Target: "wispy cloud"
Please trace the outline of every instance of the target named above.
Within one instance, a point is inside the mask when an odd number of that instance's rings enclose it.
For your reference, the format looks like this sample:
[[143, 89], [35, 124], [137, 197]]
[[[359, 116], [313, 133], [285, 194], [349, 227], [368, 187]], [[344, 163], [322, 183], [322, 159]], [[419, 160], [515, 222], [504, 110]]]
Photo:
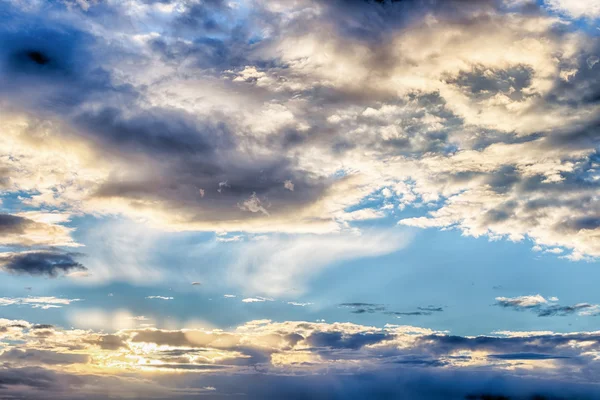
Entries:
[[314, 304], [310, 302], [295, 302], [291, 301], [293, 302], [287, 302], [287, 304], [294, 306], [304, 307]]
[[32, 308], [51, 309], [52, 308], [61, 308], [74, 302], [83, 301], [80, 299], [72, 299], [49, 296], [50, 297], [39, 297], [29, 296], [31, 297], [20, 298], [0, 297], [0, 306], [24, 305], [29, 306]]
[[271, 296], [276, 296], [291, 292], [297, 295], [302, 293], [312, 277], [326, 268], [343, 261], [368, 257], [374, 257], [400, 250], [409, 243], [410, 237], [407, 233], [396, 231], [382, 232], [366, 232], [362, 235], [348, 234], [318, 236], [306, 235], [291, 237], [272, 236], [264, 240], [248, 242], [241, 246], [236, 253], [236, 259], [231, 268], [234, 282], [247, 290]]
[[242, 302], [246, 303], [250, 303], [263, 302], [270, 301], [268, 302], [275, 301], [271, 298], [259, 297], [248, 297], [250, 298], [246, 298], [242, 299]]
[[529, 310], [536, 313], [538, 317], [567, 316], [577, 314], [581, 316], [595, 316], [600, 315], [600, 305], [585, 303], [580, 303], [573, 305], [560, 305], [555, 303], [560, 299], [555, 297], [551, 297], [547, 299], [538, 294], [536, 295], [522, 296], [513, 298], [499, 297], [496, 298], [496, 305], [505, 308], [511, 308], [518, 311]]
[[442, 307], [429, 306], [423, 307], [417, 307], [417, 311], [395, 311], [389, 310], [388, 306], [382, 304], [364, 303], [356, 302], [354, 303], [342, 303], [338, 306], [345, 308], [350, 308], [354, 314], [367, 314], [380, 313], [397, 317], [408, 316], [428, 316], [434, 313], [443, 311]]

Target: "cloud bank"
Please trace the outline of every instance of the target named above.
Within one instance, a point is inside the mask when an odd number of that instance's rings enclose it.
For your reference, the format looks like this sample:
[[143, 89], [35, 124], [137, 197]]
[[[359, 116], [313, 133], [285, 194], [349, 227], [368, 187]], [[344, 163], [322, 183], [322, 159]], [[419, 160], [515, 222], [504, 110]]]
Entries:
[[127, 395], [161, 399], [172, 398], [188, 399], [203, 393], [217, 397], [242, 395], [252, 398], [288, 394], [300, 399], [317, 398], [345, 398], [359, 394], [384, 398], [400, 393], [418, 399], [511, 398], [518, 399], [595, 398], [600, 392], [595, 379], [599, 366], [595, 354], [600, 348], [600, 337], [596, 332], [563, 334], [515, 334], [499, 336], [460, 337], [411, 326], [388, 326], [384, 329], [353, 324], [296, 322], [251, 321], [230, 331], [138, 329], [128, 329], [108, 333], [35, 325], [25, 321], [1, 320], [0, 335], [3, 341], [0, 394], [34, 398], [44, 391], [46, 398], [102, 399]]

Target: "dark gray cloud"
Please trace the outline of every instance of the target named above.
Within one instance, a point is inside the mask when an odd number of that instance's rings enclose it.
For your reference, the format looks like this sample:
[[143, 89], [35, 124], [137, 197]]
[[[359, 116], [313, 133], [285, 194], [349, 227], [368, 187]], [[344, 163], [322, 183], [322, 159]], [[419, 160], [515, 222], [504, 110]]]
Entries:
[[357, 302], [352, 303], [342, 303], [338, 305], [341, 307], [348, 308], [352, 309], [352, 313], [358, 314], [371, 313], [382, 312], [386, 310], [385, 306], [381, 304], [363, 303]]
[[61, 353], [48, 350], [24, 349], [12, 349], [2, 353], [0, 356], [0, 360], [10, 363], [15, 363], [18, 365], [37, 365], [41, 364], [50, 365], [62, 365], [86, 363], [88, 362], [90, 357], [85, 354]]
[[[542, 400], [593, 399], [599, 395], [595, 386], [561, 380], [548, 380], [537, 378], [515, 377], [504, 374], [481, 371], [452, 372], [422, 368], [410, 370], [396, 368], [376, 373], [332, 374], [307, 376], [255, 374], [166, 374], [158, 379], [158, 383], [145, 390], [140, 386], [135, 385], [135, 380], [128, 380], [124, 377], [109, 379], [101, 376], [89, 375], [80, 376], [54, 372], [40, 368], [20, 368], [0, 371], [0, 382], [5, 383], [2, 394], [25, 399], [34, 399], [42, 393], [38, 390], [43, 388], [44, 398], [76, 400], [84, 399], [103, 400], [114, 397], [114, 393], [138, 393], [142, 396], [151, 396], [159, 400], [204, 398], [208, 400], [243, 396], [250, 399], [258, 399], [282, 397], [300, 400], [343, 399], [366, 398], [380, 400], [402, 396], [415, 400]], [[198, 391], [205, 387], [215, 387], [216, 391], [204, 391], [200, 397]], [[14, 391], [17, 384], [30, 390]], [[176, 387], [189, 389], [176, 391]]]
[[501, 94], [506, 96], [515, 101], [523, 101], [526, 97], [534, 95], [524, 93], [524, 89], [530, 87], [534, 70], [530, 66], [524, 65], [516, 65], [506, 69], [491, 69], [480, 65], [478, 66], [473, 66], [471, 71], [462, 71], [455, 77], [450, 77], [446, 82], [456, 85], [466, 91], [475, 98], [479, 100], [489, 98]]
[[229, 8], [228, 2], [221, 0], [206, 0], [202, 1], [192, 2], [188, 3], [186, 9], [177, 17], [173, 23], [176, 29], [180, 29], [185, 28], [191, 30], [195, 36], [204, 33], [226, 32], [229, 21], [226, 21]]
[[537, 311], [538, 317], [559, 316], [565, 316], [572, 315], [579, 312], [587, 310], [594, 310], [591, 315], [600, 315], [600, 309], [596, 306], [586, 303], [581, 303], [575, 305], [569, 306], [565, 306], [555, 305], [547, 307], [543, 307]]
[[332, 399], [336, 400], [368, 398], [378, 400], [403, 397], [413, 400], [460, 400], [469, 399], [492, 400], [517, 400], [568, 399], [572, 398], [593, 399], [597, 394], [597, 388], [564, 381], [550, 381], [542, 379], [527, 379], [480, 371], [449, 372], [436, 369], [428, 369], [420, 368], [411, 370], [394, 368], [389, 370], [372, 373], [367, 372], [345, 375], [332, 373], [322, 376], [281, 376], [277, 377], [266, 375], [244, 377], [236, 375], [226, 377], [209, 376], [199, 378], [203, 385], [208, 382], [220, 389], [222, 393], [208, 394], [208, 399], [240, 393], [231, 386], [244, 387], [243, 393], [248, 397], [256, 399], [282, 396], [300, 400], [317, 399]]
[[510, 298], [505, 298], [501, 297], [496, 299], [498, 301], [494, 304], [500, 307], [512, 309], [518, 311], [528, 310], [537, 314], [538, 317], [567, 316], [577, 314], [591, 316], [596, 316], [600, 315], [600, 307], [597, 305], [586, 303], [580, 303], [573, 305], [563, 305], [555, 304], [547, 301], [540, 296], [540, 301], [533, 301], [530, 299], [537, 296], [522, 296], [524, 297]]
[[0, 389], [7, 389], [11, 386], [19, 386], [21, 385], [38, 389], [60, 389], [57, 384], [57, 374], [52, 371], [37, 367], [38, 368], [6, 368], [0, 370]]
[[428, 354], [435, 355], [446, 354], [461, 350], [478, 351], [485, 351], [494, 354], [543, 354], [562, 357], [573, 357], [581, 355], [578, 351], [564, 346], [570, 342], [589, 342], [591, 348], [598, 348], [600, 344], [600, 336], [593, 334], [569, 334], [565, 335], [540, 335], [520, 337], [491, 337], [487, 336], [469, 337], [446, 335], [426, 335], [418, 338], [418, 347]]
[[35, 330], [44, 329], [53, 329], [54, 327], [53, 325], [47, 324], [36, 324], [31, 327], [31, 329]]
[[57, 250], [36, 250], [19, 253], [6, 253], [0, 254], [0, 269], [13, 274], [21, 275], [23, 274], [35, 276], [45, 276], [54, 278], [60, 275], [76, 271], [87, 271], [86, 267], [75, 259], [82, 254], [71, 252], [65, 252]]
[[378, 343], [384, 340], [392, 338], [390, 334], [382, 333], [352, 334], [350, 335], [339, 332], [315, 332], [305, 338], [307, 344], [314, 347], [330, 347], [338, 349], [359, 349], [366, 345]]
[[27, 227], [31, 225], [33, 221], [26, 218], [14, 215], [8, 214], [0, 214], [0, 234], [20, 234], [24, 233]]
[[489, 358], [505, 360], [540, 360], [557, 359], [570, 358], [561, 356], [544, 354], [532, 353], [510, 353], [508, 354], [493, 354], [488, 356]]
[[395, 311], [390, 311], [387, 306], [380, 304], [355, 302], [353, 303], [342, 303], [338, 306], [351, 309], [353, 314], [365, 314], [382, 313], [388, 315], [399, 316], [426, 316], [431, 315], [436, 312], [442, 312], [444, 308], [435, 306], [417, 307], [417, 311], [407, 311], [403, 312]]
[[30, 109], [30, 111], [48, 113], [57, 112], [63, 115], [71, 111], [76, 107], [98, 95], [108, 96], [112, 91], [123, 96], [129, 91], [125, 85], [119, 88], [112, 86], [110, 74], [96, 63], [95, 51], [96, 39], [88, 33], [73, 27], [35, 15], [18, 13], [12, 10], [11, 19], [5, 19], [0, 34], [3, 42], [7, 44], [0, 52], [0, 95], [4, 101], [10, 97], [10, 107]]
[[102, 349], [107, 350], [117, 350], [121, 348], [127, 348], [128, 346], [124, 339], [117, 335], [107, 334], [109, 335], [103, 335], [98, 338], [94, 340], [90, 340], [89, 343], [97, 345]]

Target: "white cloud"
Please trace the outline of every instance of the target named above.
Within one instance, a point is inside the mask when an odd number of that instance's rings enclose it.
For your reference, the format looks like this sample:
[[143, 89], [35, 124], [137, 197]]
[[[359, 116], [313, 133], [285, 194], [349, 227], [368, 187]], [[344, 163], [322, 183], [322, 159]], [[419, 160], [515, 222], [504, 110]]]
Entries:
[[314, 304], [310, 302], [295, 302], [291, 301], [293, 302], [287, 302], [287, 304], [295, 306], [304, 307]]
[[71, 303], [76, 302], [83, 301], [80, 299], [73, 299], [61, 298], [52, 296], [46, 297], [39, 297], [29, 296], [31, 297], [20, 298], [0, 297], [0, 306], [23, 305], [27, 305], [33, 308], [49, 309], [54, 308], [61, 308], [66, 305], [70, 305]]
[[247, 303], [264, 302], [269, 301], [275, 301], [271, 298], [259, 297], [252, 297], [248, 298], [244, 298], [242, 301], [242, 302]]
[[512, 298], [502, 297], [496, 297], [496, 301], [503, 303], [521, 307], [534, 307], [539, 305], [548, 303], [548, 300], [538, 294], [536, 295], [521, 296]]
[[590, 18], [594, 19], [600, 17], [600, 0], [545, 0], [545, 2], [550, 9], [566, 14], [571, 17], [576, 18]]
[[327, 267], [339, 262], [367, 257], [375, 257], [391, 253], [401, 249], [409, 243], [411, 237], [406, 233], [395, 229], [390, 231], [366, 232], [361, 235], [346, 234], [332, 235], [306, 235], [289, 237], [279, 236], [273, 236], [266, 240], [244, 243], [235, 255], [236, 258], [231, 267], [233, 283], [239, 285], [242, 290], [252, 293], [259, 293], [271, 296], [278, 296], [288, 293], [297, 295], [303, 292], [308, 281]]
[[263, 205], [263, 202], [257, 197], [256, 193], [252, 193], [252, 195], [240, 205], [239, 204], [240, 209], [248, 211], [254, 213], [260, 212], [267, 216], [270, 214]]

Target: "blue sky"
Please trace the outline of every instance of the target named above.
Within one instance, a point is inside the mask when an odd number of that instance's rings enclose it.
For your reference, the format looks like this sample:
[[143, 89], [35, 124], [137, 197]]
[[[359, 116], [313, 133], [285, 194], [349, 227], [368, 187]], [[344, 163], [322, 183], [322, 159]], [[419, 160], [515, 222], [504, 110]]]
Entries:
[[600, 398], [600, 291], [600, 178], [598, 1], [556, 0], [411, 1], [234, 0], [0, 0], [0, 103], [0, 397], [24, 399], [186, 398], [362, 398], [461, 399]]

